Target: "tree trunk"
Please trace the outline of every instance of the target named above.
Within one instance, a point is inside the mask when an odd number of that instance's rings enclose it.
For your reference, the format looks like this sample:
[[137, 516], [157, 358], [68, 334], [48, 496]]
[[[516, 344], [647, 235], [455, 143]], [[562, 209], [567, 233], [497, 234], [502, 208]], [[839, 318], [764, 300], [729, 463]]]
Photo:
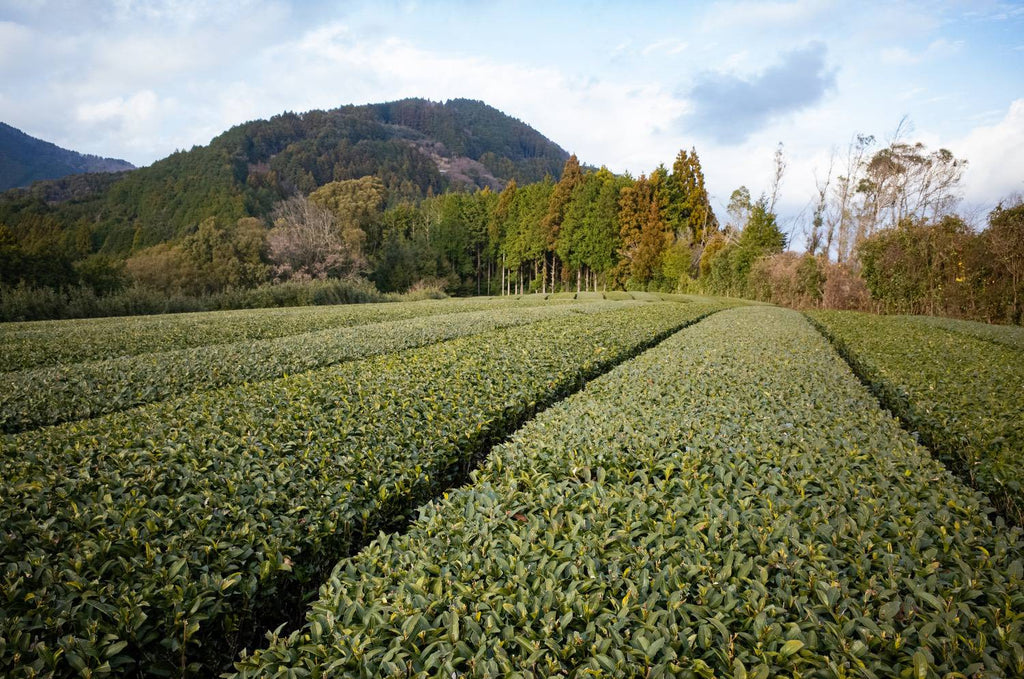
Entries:
[[1016, 325], [1020, 325], [1021, 321], [1021, 315], [1019, 307], [1019, 289], [1020, 285], [1017, 275], [1013, 275], [1011, 279], [1013, 288], [1013, 301], [1012, 322]]

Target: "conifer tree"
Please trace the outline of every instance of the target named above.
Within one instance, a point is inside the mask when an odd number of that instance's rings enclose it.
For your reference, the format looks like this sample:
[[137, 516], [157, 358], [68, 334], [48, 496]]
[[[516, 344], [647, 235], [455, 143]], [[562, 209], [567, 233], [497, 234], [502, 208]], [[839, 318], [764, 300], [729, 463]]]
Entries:
[[[550, 272], [550, 280], [553, 291], [557, 266], [557, 252], [561, 227], [565, 217], [565, 212], [575, 188], [583, 182], [583, 175], [577, 157], [573, 153], [566, 162], [560, 180], [556, 183], [548, 204], [547, 211], [543, 219], [542, 226], [545, 242], [544, 269], [545, 275], [549, 270], [548, 257], [547, 253], [551, 253]], [[546, 289], [546, 276], [542, 289]]]
[[489, 252], [490, 256], [500, 268], [501, 274], [500, 290], [502, 295], [506, 293], [506, 283], [507, 277], [506, 257], [503, 249], [508, 231], [508, 223], [514, 200], [518, 187], [513, 177], [499, 194], [494, 209], [491, 214], [488, 224], [488, 230]]
[[666, 220], [678, 239], [684, 239], [695, 249], [699, 251], [706, 243], [711, 234], [717, 231], [718, 223], [710, 204], [699, 158], [695, 149], [691, 148], [690, 152], [680, 149], [667, 182], [669, 199], [666, 209]]
[[619, 222], [622, 241], [620, 271], [630, 285], [645, 286], [660, 272], [663, 256], [672, 239], [672, 233], [664, 218], [664, 211], [667, 203], [666, 180], [667, 173], [664, 167], [660, 167], [648, 178], [642, 175], [633, 186], [622, 190], [620, 202]]
[[618, 219], [620, 227], [620, 239], [619, 262], [617, 274], [620, 283], [631, 278], [634, 260], [638, 257], [641, 245], [641, 239], [644, 221], [644, 204], [649, 200], [650, 186], [647, 177], [643, 174], [630, 186], [624, 187], [620, 194]]

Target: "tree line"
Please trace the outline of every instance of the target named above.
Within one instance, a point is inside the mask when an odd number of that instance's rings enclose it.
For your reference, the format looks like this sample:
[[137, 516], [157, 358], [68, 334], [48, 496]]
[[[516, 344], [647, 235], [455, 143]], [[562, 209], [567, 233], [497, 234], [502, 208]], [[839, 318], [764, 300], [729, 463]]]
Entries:
[[[775, 212], [786, 161], [779, 146], [771, 187], [755, 199], [744, 186], [733, 191], [721, 223], [713, 210], [696, 149], [680, 150], [673, 164], [636, 177], [582, 166], [574, 155], [565, 162], [560, 178], [521, 183], [511, 179], [500, 191], [490, 188], [396, 200], [388, 183], [374, 175], [330, 181], [308, 192], [297, 190], [267, 206], [268, 217], [232, 216], [230, 209], [204, 218], [186, 236], [147, 246], [138, 241], [127, 258], [90, 252], [87, 232], [58, 228], [43, 217], [18, 237], [0, 223], [0, 258], [5, 284], [28, 280], [55, 288], [73, 278], [102, 296], [137, 287], [167, 295], [212, 295], [274, 283], [328, 280], [368, 281], [384, 293], [429, 289], [457, 295], [498, 295], [620, 289], [697, 292], [759, 299], [801, 307], [855, 308], [908, 313], [933, 313], [1020, 324], [1024, 302], [1024, 204], [1016, 197], [993, 209], [984, 228], [976, 229], [955, 213], [965, 162], [943, 148], [935, 152], [897, 137], [879, 149], [873, 137], [858, 135], [820, 178], [801, 253], [792, 251]], [[83, 255], [64, 259], [63, 267], [47, 266], [61, 249]]]
[[[923, 143], [907, 141], [905, 119], [884, 146], [871, 135], [856, 134], [843, 153], [833, 151], [826, 170], [816, 177], [816, 193], [804, 231], [804, 253], [785, 252], [774, 246], [775, 253], [760, 258], [740, 277], [712, 279], [712, 289], [794, 306], [858, 309], [882, 312], [956, 316], [992, 322], [1021, 324], [1024, 314], [1024, 204], [1019, 194], [1003, 199], [981, 224], [971, 224], [959, 212], [960, 186], [968, 162], [946, 149], [928, 150]], [[748, 192], [742, 186], [730, 198], [728, 223], [719, 238], [735, 243], [742, 237], [737, 225], [756, 223]], [[775, 195], [785, 167], [779, 148], [771, 194]], [[742, 259], [733, 268], [746, 266]]]
[[418, 284], [439, 287], [458, 295], [621, 289], [676, 290], [682, 278], [697, 276], [701, 253], [718, 228], [696, 151], [680, 151], [671, 170], [663, 167], [636, 178], [581, 167], [576, 156], [569, 157], [557, 182], [550, 177], [520, 185], [513, 179], [500, 191], [450, 192], [388, 207], [388, 187], [375, 176], [329, 182], [307, 194], [298, 192], [275, 205], [269, 219], [208, 217], [182, 239], [140, 248], [123, 261], [106, 255], [90, 255], [75, 265], [81, 278], [105, 293], [132, 283], [171, 294], [203, 295], [270, 282], [366, 277], [383, 292], [402, 291]]

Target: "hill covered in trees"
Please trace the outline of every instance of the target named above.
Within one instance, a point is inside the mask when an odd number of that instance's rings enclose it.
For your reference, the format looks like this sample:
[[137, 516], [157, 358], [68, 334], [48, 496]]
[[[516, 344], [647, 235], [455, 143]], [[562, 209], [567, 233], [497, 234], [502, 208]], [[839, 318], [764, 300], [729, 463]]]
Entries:
[[0, 191], [18, 187], [25, 187], [39, 180], [58, 179], [65, 176], [83, 173], [97, 173], [118, 172], [134, 169], [133, 165], [123, 160], [84, 154], [62, 148], [54, 144], [31, 136], [5, 123], [0, 123]]
[[388, 204], [413, 201], [451, 189], [502, 188], [508, 180], [535, 181], [558, 173], [569, 154], [534, 129], [480, 102], [459, 99], [440, 104], [419, 99], [280, 115], [239, 125], [214, 138], [208, 145], [181, 151], [113, 182], [102, 180], [73, 192], [61, 191], [50, 182], [0, 197], [0, 221], [22, 239], [41, 232], [67, 234], [87, 251], [122, 256], [140, 249], [184, 237], [208, 217], [232, 221], [245, 217], [267, 218], [276, 202], [295, 193], [307, 194], [332, 181], [376, 177], [386, 186]]

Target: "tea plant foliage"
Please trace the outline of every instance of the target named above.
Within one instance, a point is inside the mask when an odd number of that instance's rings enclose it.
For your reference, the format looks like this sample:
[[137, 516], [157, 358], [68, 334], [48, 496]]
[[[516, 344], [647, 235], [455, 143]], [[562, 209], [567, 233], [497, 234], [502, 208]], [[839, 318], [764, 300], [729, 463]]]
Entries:
[[124, 675], [213, 675], [227, 666], [255, 628], [281, 623], [338, 560], [464, 476], [474, 459], [540, 408], [579, 388], [587, 380], [718, 307], [694, 304], [644, 304], [601, 313], [567, 316], [266, 381], [180, 397], [127, 412], [4, 437], [0, 452], [0, 528], [0, 675], [7, 677]]
[[301, 629], [286, 637], [268, 633], [268, 646], [237, 663], [238, 677], [914, 677], [1006, 677], [1024, 674], [1023, 546], [1019, 531], [989, 522], [987, 500], [956, 480], [885, 413], [821, 336], [796, 312], [747, 306], [716, 314], [620, 367], [536, 418], [490, 456], [471, 484], [427, 505], [406, 535], [381, 537], [357, 556], [338, 563]]
[[429, 315], [397, 320], [338, 327], [265, 340], [247, 340], [0, 374], [0, 431], [10, 432], [111, 413], [178, 395], [243, 382], [254, 382], [315, 369], [355, 359], [412, 348], [459, 337], [573, 314], [608, 311], [624, 303], [597, 302], [585, 304], [555, 304]]
[[1024, 352], [966, 334], [907, 319], [846, 312], [821, 311], [810, 314], [862, 378], [880, 398], [882, 404], [907, 423], [923, 442], [972, 484], [989, 495], [1008, 520], [1020, 525], [1024, 522], [1024, 398]]
[[999, 325], [974, 321], [933, 316], [905, 316], [908, 322], [943, 328], [947, 330], [986, 340], [1020, 350], [1024, 350], [1024, 326]]
[[487, 299], [433, 300], [406, 302], [227, 311], [56, 321], [37, 321], [0, 324], [0, 343], [5, 349], [0, 355], [0, 370], [12, 371], [129, 356], [235, 342], [263, 340], [334, 328], [406, 319], [445, 313], [548, 304], [543, 296], [511, 300]]

